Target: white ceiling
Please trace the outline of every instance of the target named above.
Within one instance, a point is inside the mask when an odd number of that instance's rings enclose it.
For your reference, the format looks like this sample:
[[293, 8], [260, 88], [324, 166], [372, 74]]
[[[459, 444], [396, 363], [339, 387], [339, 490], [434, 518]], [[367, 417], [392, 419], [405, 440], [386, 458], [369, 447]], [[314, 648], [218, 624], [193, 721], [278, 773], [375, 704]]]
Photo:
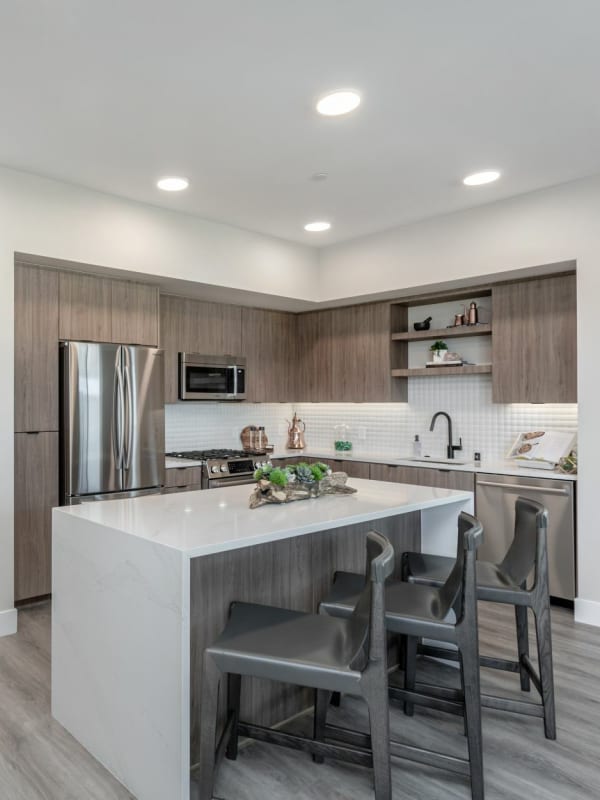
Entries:
[[[600, 103], [597, 86], [600, 69], [600, 3], [596, 0], [417, 0], [168, 0], [104, 0], [4, 0], [0, 6], [0, 163], [143, 201], [309, 244], [326, 245], [380, 229], [484, 203], [600, 171]], [[360, 109], [345, 118], [323, 118], [314, 113], [314, 100], [329, 89], [357, 87], [364, 97]], [[464, 174], [488, 167], [503, 170], [499, 183], [473, 190], [461, 185]], [[155, 179], [168, 173], [188, 176], [192, 186], [180, 195], [166, 195], [155, 188]], [[334, 225], [326, 234], [306, 234], [303, 223], [325, 217]], [[330, 175], [324, 183], [309, 177], [322, 170]]]

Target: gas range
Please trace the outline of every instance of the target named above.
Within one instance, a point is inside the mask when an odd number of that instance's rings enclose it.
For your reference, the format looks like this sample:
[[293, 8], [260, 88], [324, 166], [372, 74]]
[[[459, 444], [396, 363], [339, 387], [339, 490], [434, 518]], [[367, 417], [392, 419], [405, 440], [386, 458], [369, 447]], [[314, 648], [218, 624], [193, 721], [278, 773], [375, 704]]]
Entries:
[[167, 457], [198, 461], [202, 462], [202, 488], [220, 488], [234, 485], [249, 484], [254, 482], [253, 474], [256, 468], [270, 464], [269, 455], [264, 451], [245, 451], [229, 449], [212, 449], [208, 450], [179, 451], [166, 453]]

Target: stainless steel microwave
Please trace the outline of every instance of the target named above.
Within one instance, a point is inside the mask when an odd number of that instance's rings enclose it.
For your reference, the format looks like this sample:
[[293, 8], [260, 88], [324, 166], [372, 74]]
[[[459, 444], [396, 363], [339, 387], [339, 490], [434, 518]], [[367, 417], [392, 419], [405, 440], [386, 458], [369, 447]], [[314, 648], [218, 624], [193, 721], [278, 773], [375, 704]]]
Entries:
[[179, 353], [179, 399], [188, 401], [209, 400], [244, 400], [246, 396], [246, 361], [245, 357], [227, 356], [210, 356], [198, 354]]

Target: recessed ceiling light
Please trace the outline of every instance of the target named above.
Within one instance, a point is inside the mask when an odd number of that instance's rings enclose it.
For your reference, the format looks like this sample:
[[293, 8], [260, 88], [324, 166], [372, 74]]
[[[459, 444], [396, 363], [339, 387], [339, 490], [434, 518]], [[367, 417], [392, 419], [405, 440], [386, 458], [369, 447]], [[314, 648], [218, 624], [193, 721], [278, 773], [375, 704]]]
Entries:
[[357, 92], [349, 90], [343, 90], [330, 93], [320, 98], [316, 106], [316, 110], [321, 114], [327, 116], [333, 116], [342, 115], [350, 112], [357, 108], [361, 101], [361, 97]]
[[324, 221], [316, 221], [306, 224], [304, 227], [305, 230], [309, 232], [323, 232], [329, 230], [331, 227], [331, 223]]
[[500, 176], [500, 172], [495, 170], [487, 170], [471, 174], [463, 179], [463, 183], [468, 186], [477, 186], [482, 185], [496, 181]]
[[163, 191], [174, 192], [185, 190], [189, 185], [189, 180], [183, 177], [170, 176], [162, 178], [157, 181], [157, 187]]

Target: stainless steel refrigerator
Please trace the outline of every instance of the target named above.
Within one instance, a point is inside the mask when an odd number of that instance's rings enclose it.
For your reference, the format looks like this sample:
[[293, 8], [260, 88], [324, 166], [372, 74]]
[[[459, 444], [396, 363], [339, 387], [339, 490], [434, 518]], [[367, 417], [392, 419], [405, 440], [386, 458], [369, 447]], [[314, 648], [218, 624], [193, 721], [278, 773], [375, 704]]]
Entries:
[[155, 348], [102, 343], [64, 342], [60, 347], [61, 391], [61, 501], [65, 506], [87, 501], [128, 497], [160, 491], [164, 467], [164, 376], [162, 351]]

